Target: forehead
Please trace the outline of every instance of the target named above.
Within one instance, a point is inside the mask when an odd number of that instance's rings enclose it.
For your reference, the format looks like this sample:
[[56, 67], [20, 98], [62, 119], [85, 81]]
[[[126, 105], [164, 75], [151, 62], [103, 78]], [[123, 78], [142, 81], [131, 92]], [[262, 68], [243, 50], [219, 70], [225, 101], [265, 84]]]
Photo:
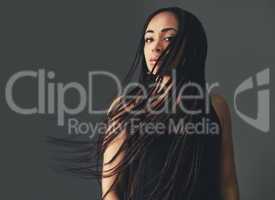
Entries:
[[162, 12], [158, 14], [151, 19], [146, 29], [146, 31], [149, 30], [153, 30], [159, 32], [161, 31], [161, 29], [169, 27], [177, 29], [178, 27], [178, 23], [177, 19], [173, 13], [169, 12]]

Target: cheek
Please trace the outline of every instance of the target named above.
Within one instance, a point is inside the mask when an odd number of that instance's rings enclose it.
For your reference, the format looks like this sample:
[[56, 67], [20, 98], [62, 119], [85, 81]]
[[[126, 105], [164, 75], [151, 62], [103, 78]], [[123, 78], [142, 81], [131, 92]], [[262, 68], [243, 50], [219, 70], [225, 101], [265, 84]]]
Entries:
[[144, 47], [144, 54], [145, 58], [146, 58], [148, 54], [147, 47]]
[[148, 70], [150, 71], [152, 67], [150, 66], [149, 61], [150, 57], [149, 53], [148, 48], [144, 47], [144, 54], [146, 65]]
[[147, 63], [149, 59], [149, 53], [148, 48], [144, 47], [144, 56]]

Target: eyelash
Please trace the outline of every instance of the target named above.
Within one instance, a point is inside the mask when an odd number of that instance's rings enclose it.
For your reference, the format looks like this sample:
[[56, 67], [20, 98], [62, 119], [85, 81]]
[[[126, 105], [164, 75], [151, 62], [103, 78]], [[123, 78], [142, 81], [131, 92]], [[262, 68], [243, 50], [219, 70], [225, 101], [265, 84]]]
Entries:
[[[176, 37], [174, 36], [168, 36], [170, 37], [165, 37], [164, 40], [169, 39], [168, 41], [170, 41], [174, 39]], [[145, 38], [145, 43], [149, 43], [148, 42], [150, 39], [152, 42], [153, 38], [151, 37], [147, 37], [149, 38]]]

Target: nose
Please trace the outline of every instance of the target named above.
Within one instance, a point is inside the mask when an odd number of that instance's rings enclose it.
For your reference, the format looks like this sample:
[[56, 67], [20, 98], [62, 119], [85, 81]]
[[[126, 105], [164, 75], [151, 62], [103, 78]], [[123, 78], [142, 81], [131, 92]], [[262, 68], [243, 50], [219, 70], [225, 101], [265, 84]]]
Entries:
[[156, 41], [152, 48], [152, 52], [157, 52], [158, 53], [162, 51], [162, 46], [160, 41]]

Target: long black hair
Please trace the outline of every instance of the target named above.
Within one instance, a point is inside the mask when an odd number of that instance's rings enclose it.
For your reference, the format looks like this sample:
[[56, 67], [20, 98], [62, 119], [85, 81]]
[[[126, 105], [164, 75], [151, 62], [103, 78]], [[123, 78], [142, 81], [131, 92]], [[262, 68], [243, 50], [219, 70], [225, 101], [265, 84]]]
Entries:
[[[146, 98], [138, 98], [143, 93], [140, 87], [135, 87], [128, 91], [126, 95], [118, 97], [112, 105], [104, 119], [105, 123], [113, 127], [106, 130], [105, 134], [100, 134], [91, 141], [77, 141], [65, 139], [49, 138], [49, 142], [67, 147], [71, 150], [68, 158], [63, 159], [64, 163], [59, 165], [58, 169], [87, 178], [95, 178], [101, 183], [102, 178], [117, 175], [113, 184], [103, 198], [112, 190], [121, 191], [120, 179], [125, 172], [135, 164], [136, 173], [132, 173], [127, 187], [123, 188], [125, 195], [125, 199], [135, 199], [135, 191], [139, 187], [138, 176], [141, 175], [139, 170], [143, 163], [143, 159], [147, 151], [145, 151], [157, 137], [153, 137], [148, 134], [139, 134], [138, 130], [134, 130], [128, 123], [130, 119], [137, 119], [144, 123], [148, 123], [161, 122], [166, 123], [168, 119], [178, 120], [184, 118], [186, 122], [195, 122], [200, 119], [201, 115], [195, 115], [184, 112], [180, 109], [178, 101], [175, 104], [172, 97], [174, 96], [190, 110], [200, 110], [205, 111], [205, 99], [207, 96], [205, 76], [205, 65], [207, 53], [207, 39], [203, 26], [197, 17], [190, 12], [178, 7], [170, 7], [157, 10], [148, 17], [144, 25], [138, 48], [132, 65], [123, 82], [125, 87], [130, 82], [135, 74], [139, 73], [138, 83], [144, 86], [148, 91]], [[168, 151], [165, 163], [161, 169], [157, 183], [154, 188], [148, 196], [148, 199], [158, 199], [171, 200], [177, 192], [184, 193], [187, 199], [191, 197], [194, 186], [198, 180], [198, 174], [202, 166], [201, 157], [203, 149], [204, 141], [195, 136], [186, 134], [180, 134], [172, 143]], [[175, 37], [159, 58], [160, 66], [155, 74], [149, 71], [145, 63], [144, 48], [144, 34], [147, 27], [152, 18], [162, 12], [170, 12], [175, 15], [178, 22], [178, 31]], [[150, 98], [158, 94], [157, 92], [165, 74], [173, 75], [174, 72], [175, 76], [168, 84], [172, 84], [174, 89], [169, 89], [165, 96], [153, 106], [155, 110], [161, 109], [168, 104], [174, 106], [175, 112], [161, 112], [157, 114], [151, 112], [146, 109]], [[116, 139], [122, 130], [126, 130], [126, 137], [119, 149], [108, 163], [103, 163], [103, 156], [109, 144]], [[194, 83], [200, 86], [204, 94], [205, 98], [192, 100], [184, 99], [184, 95], [181, 90], [184, 84]], [[102, 171], [103, 165], [112, 163], [123, 152], [123, 159], [113, 168], [107, 172]], [[191, 87], [184, 93], [188, 95], [197, 93], [197, 89]], [[136, 96], [137, 98], [127, 98], [127, 96]], [[183, 181], [179, 184], [177, 176]], [[139, 110], [144, 112], [130, 112]]]

